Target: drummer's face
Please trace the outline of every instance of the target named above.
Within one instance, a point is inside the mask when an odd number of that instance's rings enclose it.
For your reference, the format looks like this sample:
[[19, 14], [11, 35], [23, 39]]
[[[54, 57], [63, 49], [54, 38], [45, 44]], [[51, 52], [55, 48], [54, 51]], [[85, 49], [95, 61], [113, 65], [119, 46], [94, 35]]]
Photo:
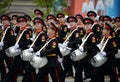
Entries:
[[87, 25], [86, 23], [84, 27], [86, 31], [90, 30], [92, 25], [91, 23], [88, 23]]
[[110, 31], [107, 29], [103, 28], [102, 35], [104, 36], [109, 35]]
[[55, 23], [55, 20], [53, 18], [49, 18], [47, 21], [47, 24], [54, 23]]
[[35, 25], [35, 29], [39, 29], [43, 27], [44, 26], [40, 23], [35, 23], [34, 27]]
[[18, 22], [21, 28], [22, 27], [26, 27], [27, 23], [26, 21], [21, 21], [19, 22]]
[[69, 22], [70, 27], [73, 28], [71, 27], [76, 27], [77, 25], [78, 24], [74, 21], [70, 21], [72, 22]]
[[3, 27], [5, 25], [9, 25], [10, 24], [9, 20], [2, 20]]
[[48, 27], [47, 29], [47, 33], [48, 37], [52, 37], [55, 33], [55, 32], [52, 28]]

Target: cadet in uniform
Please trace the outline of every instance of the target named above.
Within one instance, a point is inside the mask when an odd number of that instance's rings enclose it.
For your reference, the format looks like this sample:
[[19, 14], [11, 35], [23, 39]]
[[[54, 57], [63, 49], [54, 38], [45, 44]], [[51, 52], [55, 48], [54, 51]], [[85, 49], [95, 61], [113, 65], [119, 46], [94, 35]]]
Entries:
[[97, 16], [96, 12], [92, 11], [88, 11], [87, 14], [88, 18], [91, 18], [95, 23], [95, 19]]
[[35, 18], [38, 17], [42, 18], [44, 15], [44, 14], [41, 10], [37, 9], [35, 9], [34, 12]]
[[104, 16], [103, 17], [103, 22], [105, 23], [109, 23], [111, 25], [113, 24], [111, 23], [112, 21], [111, 17], [107, 15], [106, 15]]
[[94, 32], [94, 34], [95, 34], [98, 41], [101, 40], [102, 31], [102, 27], [98, 24], [95, 24], [92, 28], [92, 32]]
[[78, 22], [77, 22], [79, 27], [83, 27], [84, 26], [83, 23], [83, 16], [80, 14], [76, 14], [75, 17], [77, 18]]
[[[11, 27], [10, 22], [11, 21], [10, 17], [6, 15], [2, 15], [1, 17], [2, 27], [2, 28], [5, 32], [6, 28], [8, 28], [12, 30], [10, 27]], [[12, 62], [12, 58], [11, 57], [7, 57], [4, 51], [4, 55], [5, 61], [7, 65], [8, 69], [10, 69]], [[10, 38], [8, 36], [8, 40], [7, 38], [5, 39], [4, 37], [4, 39], [6, 42], [9, 41]], [[9, 43], [8, 47], [5, 47], [5, 49], [11, 46], [10, 45]], [[11, 45], [13, 45], [12, 43]], [[9, 29], [9, 31], [10, 31], [10, 30]], [[13, 34], [14, 36], [14, 33]]]
[[120, 17], [116, 17], [115, 20], [115, 26], [114, 30], [118, 29], [119, 27], [120, 29]]
[[[50, 27], [48, 26], [52, 24], [50, 23], [54, 23], [58, 28], [57, 21], [56, 17], [52, 14], [48, 14], [45, 20], [45, 23], [46, 27]], [[56, 33], [57, 36], [55, 37], [58, 37], [58, 33]]]
[[[83, 75], [82, 77], [83, 73], [82, 75], [83, 71], [84, 70], [86, 74], [85, 73], [86, 77], [92, 78], [91, 79], [92, 81], [93, 70], [93, 66], [91, 65], [90, 60], [97, 52], [98, 50], [99, 52], [99, 50], [96, 45], [97, 44], [97, 40], [95, 34], [94, 33], [90, 35], [85, 43], [83, 47], [79, 47], [80, 50], [84, 52], [86, 52], [87, 56], [85, 58], [81, 59], [77, 67], [75, 74], [75, 81], [73, 82], [83, 82]], [[85, 32], [86, 30], [86, 34], [83, 36], [86, 36], [93, 31], [91, 30], [92, 28], [91, 27], [93, 23], [94, 23], [92, 19], [88, 18], [85, 18], [83, 21]]]
[[62, 13], [58, 13], [56, 16], [56, 17], [60, 23], [60, 27], [63, 27], [61, 26], [65, 25], [65, 15]]
[[99, 20], [98, 19], [100, 27], [103, 27], [103, 17], [105, 16], [101, 16], [98, 18]]
[[[28, 29], [26, 29], [26, 25], [27, 19], [23, 16], [19, 16], [17, 19], [17, 21], [20, 25], [20, 32], [19, 33], [23, 32], [24, 29], [24, 32], [21, 38], [20, 39], [20, 40], [17, 45], [16, 43], [13, 47], [16, 48], [21, 48], [19, 49], [23, 50], [28, 48], [28, 44], [29, 46], [32, 42], [30, 39], [30, 30]], [[6, 77], [1, 81], [4, 82], [16, 82], [17, 77], [18, 75], [19, 69], [22, 64], [23, 68], [25, 68], [25, 67], [27, 63], [28, 62], [23, 61], [20, 56], [20, 55], [17, 56], [15, 56], [13, 62], [12, 66], [10, 70], [7, 74]]]
[[46, 18], [46, 24], [47, 26], [51, 25], [51, 22], [55, 24], [56, 24], [57, 19], [56, 18], [53, 14], [48, 14]]
[[[32, 52], [36, 52], [46, 43], [47, 37], [46, 33], [43, 31], [43, 27], [45, 26], [44, 22], [41, 18], [37, 17], [33, 20], [34, 26], [34, 30], [35, 28], [34, 33], [34, 35], [33, 33], [34, 37], [37, 37], [38, 36], [37, 40], [35, 42], [34, 46], [31, 48], [27, 49], [27, 50]], [[25, 74], [24, 74], [22, 82], [35, 82], [35, 77], [36, 75], [35, 68], [31, 66], [30, 62], [26, 67], [25, 70]], [[38, 34], [41, 33], [40, 35]]]
[[16, 41], [14, 34], [14, 32], [12, 28], [10, 26], [10, 17], [6, 15], [2, 15], [1, 17], [1, 21], [3, 25], [3, 29], [2, 27], [1, 30], [4, 29], [4, 30], [3, 34], [4, 32], [3, 38], [4, 36], [3, 41], [0, 42], [0, 46], [3, 48], [0, 50], [0, 66], [1, 70], [0, 68], [1, 73], [1, 77], [3, 80], [6, 75], [6, 68], [4, 63], [4, 59], [7, 65], [8, 70], [12, 69], [11, 68], [12, 62], [13, 62], [13, 58], [11, 57], [7, 57], [5, 51], [7, 48], [13, 45], [14, 45], [14, 44]]
[[[58, 42], [56, 38], [56, 33], [58, 32], [58, 28], [52, 23], [47, 27], [47, 30], [48, 40], [52, 40], [48, 43], [48, 45], [44, 48], [45, 49], [40, 52], [37, 52], [42, 54], [39, 56], [44, 57], [44, 56], [47, 57], [48, 62], [44, 67], [40, 68], [40, 69], [36, 77], [36, 82], [47, 82], [42, 78], [45, 78], [49, 73], [52, 79], [52, 82], [64, 82], [60, 80], [62, 80], [62, 78], [61, 74], [60, 74], [62, 69], [60, 63], [58, 61], [58, 56], [62, 57], [62, 56], [59, 50], [58, 46]], [[47, 77], [46, 79], [48, 79]]]
[[[32, 30], [33, 28], [31, 24], [31, 20], [32, 20], [30, 16], [26, 14], [24, 16], [27, 20], [26, 28], [28, 28], [30, 33], [30, 38], [32, 38]], [[24, 72], [23, 68], [24, 69], [21, 65], [20, 70], [20, 75], [23, 75], [23, 70]], [[16, 27], [16, 32], [19, 28], [20, 27]], [[17, 30], [17, 28], [18, 28], [18, 29]]]
[[[24, 16], [27, 20], [26, 28], [30, 28], [29, 31], [31, 29], [31, 31], [28, 32], [30, 32], [30, 37], [32, 37], [32, 27], [33, 28], [31, 24], [31, 20], [32, 20], [30, 16], [26, 14]], [[23, 75], [23, 70], [24, 72], [22, 65], [20, 68], [20, 75]], [[16, 29], [17, 31], [17, 26]], [[19, 28], [19, 27], [18, 26], [18, 28]]]
[[57, 38], [58, 38], [59, 43], [63, 43], [66, 38], [68, 32], [70, 31], [67, 25], [63, 25], [59, 31], [58, 34]]
[[13, 29], [17, 24], [17, 21], [18, 15], [12, 15], [11, 25]]
[[[101, 39], [102, 31], [102, 27], [98, 24], [94, 24], [92, 28], [91, 29], [94, 34], [96, 38], [96, 44], [100, 43]], [[84, 80], [85, 80], [91, 77], [91, 73], [88, 71], [92, 71], [88, 69], [90, 68], [88, 67], [89, 68], [84, 68], [84, 73], [85, 75]]]
[[25, 27], [29, 28], [33, 28], [31, 24], [32, 18], [28, 15], [24, 15], [27, 20], [27, 26]]
[[[65, 45], [72, 49], [71, 52], [78, 48], [78, 45], [81, 44], [82, 41], [80, 35], [80, 31], [77, 27], [77, 19], [73, 16], [69, 16], [67, 19], [67, 21], [70, 26], [69, 30], [70, 28], [70, 34], [73, 30], [74, 31], [72, 35], [71, 33], [71, 37], [69, 39], [67, 45], [65, 42]], [[63, 63], [65, 69], [64, 69], [66, 76], [66, 77], [70, 77], [68, 76], [73, 77], [74, 76], [73, 67], [72, 67], [73, 65], [76, 71], [77, 64], [78, 66], [78, 61], [72, 61], [70, 57], [70, 54], [66, 56], [64, 56]]]
[[102, 51], [102, 55], [106, 56], [107, 58], [107, 60], [102, 66], [95, 68], [93, 79], [93, 82], [104, 82], [104, 75], [107, 74], [109, 76], [110, 80], [110, 82], [119, 82], [118, 79], [116, 71], [115, 60], [116, 62], [115, 55], [118, 51], [117, 49], [117, 45], [115, 39], [111, 37], [113, 36], [110, 35], [111, 32], [113, 32], [113, 30], [109, 24], [107, 23], [105, 23], [103, 28], [102, 35], [103, 36], [105, 36], [105, 40], [109, 38], [109, 39], [105, 47], [103, 53]]
[[2, 15], [1, 17], [2, 29], [4, 30], [8, 27], [10, 26], [10, 22], [11, 20], [9, 16], [7, 15]]
[[[115, 20], [115, 26], [114, 30], [115, 28], [116, 37], [118, 48], [119, 50], [120, 48], [120, 17], [116, 17]], [[120, 77], [120, 58], [117, 58], [116, 60], [116, 64], [118, 72], [118, 76]]]
[[58, 34], [58, 39], [59, 43], [63, 43], [66, 38], [66, 36], [69, 31], [68, 27], [65, 21], [65, 15], [62, 13], [58, 13], [56, 17], [57, 17], [57, 18], [60, 23], [60, 28]]

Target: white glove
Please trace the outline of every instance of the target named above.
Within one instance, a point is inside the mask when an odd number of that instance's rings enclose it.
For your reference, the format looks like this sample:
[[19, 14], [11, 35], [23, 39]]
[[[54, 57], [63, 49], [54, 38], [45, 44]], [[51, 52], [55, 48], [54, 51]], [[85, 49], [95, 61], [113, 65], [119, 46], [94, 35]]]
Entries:
[[14, 33], [15, 36], [17, 36], [17, 33]]
[[0, 26], [2, 26], [4, 25], [0, 23]]
[[102, 47], [102, 45], [101, 44], [97, 44], [97, 46], [100, 50]]
[[58, 58], [58, 60], [61, 64], [63, 59], [62, 58]]
[[38, 50], [35, 54], [36, 56], [40, 56], [40, 52]]
[[99, 52], [104, 56], [108, 55], [106, 53], [106, 52], [102, 51], [104, 52]]
[[0, 46], [4, 46], [4, 43], [2, 42], [0, 42]]
[[80, 46], [79, 49], [80, 51], [84, 52], [84, 48]]
[[34, 41], [34, 38], [30, 38], [30, 40]]
[[29, 52], [33, 52], [34, 51], [33, 48], [30, 48], [26, 50]]
[[16, 48], [19, 48], [19, 44], [16, 44], [12, 47]]
[[68, 42], [69, 44], [68, 40], [67, 42], [64, 42], [63, 45], [68, 46]]

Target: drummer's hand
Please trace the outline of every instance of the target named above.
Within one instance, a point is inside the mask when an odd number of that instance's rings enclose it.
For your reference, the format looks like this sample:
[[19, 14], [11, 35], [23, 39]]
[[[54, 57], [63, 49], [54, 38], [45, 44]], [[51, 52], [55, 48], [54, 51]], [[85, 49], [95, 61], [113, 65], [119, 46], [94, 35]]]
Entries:
[[84, 48], [80, 46], [79, 49], [80, 51], [84, 52]]
[[40, 56], [40, 52], [38, 50], [35, 54], [36, 56]]
[[2, 42], [0, 42], [0, 46], [4, 46], [4, 43]]
[[68, 40], [67, 42], [64, 42], [63, 45], [68, 46], [68, 42], [69, 44]]
[[26, 50], [29, 52], [33, 52], [34, 51], [33, 48], [30, 48]]
[[16, 44], [12, 47], [16, 48], [19, 48], [19, 44]]
[[58, 60], [61, 64], [63, 60], [63, 58], [58, 58]]
[[104, 56], [108, 55], [106, 53], [106, 52], [105, 53], [104, 51], [100, 53]]
[[101, 51], [102, 45], [101, 44], [97, 44], [97, 46]]

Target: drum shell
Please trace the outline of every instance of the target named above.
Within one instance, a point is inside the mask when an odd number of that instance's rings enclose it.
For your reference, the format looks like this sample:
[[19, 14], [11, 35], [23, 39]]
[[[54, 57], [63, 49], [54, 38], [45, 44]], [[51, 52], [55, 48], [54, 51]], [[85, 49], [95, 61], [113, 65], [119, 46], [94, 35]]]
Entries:
[[30, 61], [31, 60], [33, 55], [34, 55], [34, 52], [29, 51], [25, 50], [23, 50], [20, 56], [22, 60], [26, 61]]
[[19, 48], [10, 47], [6, 49], [5, 52], [8, 57], [12, 57], [17, 56], [21, 54], [21, 49]]
[[61, 53], [63, 56], [66, 56], [70, 54], [71, 52], [71, 48], [68, 47], [64, 45], [59, 43], [58, 45]]
[[0, 51], [4, 50], [3, 49], [3, 46], [0, 46]]
[[70, 56], [73, 61], [77, 61], [81, 60], [87, 56], [86, 52], [83, 52], [78, 49], [74, 50], [70, 55]]
[[118, 58], [116, 59], [120, 58], [120, 49], [118, 49], [118, 53], [116, 55], [115, 53], [115, 58]]
[[42, 57], [35, 55], [34, 55], [31, 60], [30, 63], [34, 68], [40, 68], [44, 67], [47, 63], [48, 61], [46, 57]]
[[96, 67], [100, 67], [101, 66], [107, 61], [107, 57], [102, 55], [103, 54], [99, 53], [95, 55], [90, 61], [92, 65], [92, 66]]

